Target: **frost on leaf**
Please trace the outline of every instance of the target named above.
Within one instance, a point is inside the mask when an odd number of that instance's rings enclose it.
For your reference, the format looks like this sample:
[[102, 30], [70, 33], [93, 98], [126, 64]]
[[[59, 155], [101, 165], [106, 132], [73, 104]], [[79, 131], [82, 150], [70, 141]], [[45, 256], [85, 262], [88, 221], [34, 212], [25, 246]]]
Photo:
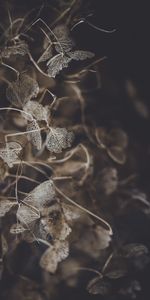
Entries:
[[3, 199], [1, 200], [0, 201], [0, 217], [6, 216], [5, 215], [6, 213], [10, 211], [11, 208], [15, 205], [16, 205], [16, 203], [8, 200], [7, 199]]
[[6, 47], [2, 49], [0, 49], [0, 56], [3, 58], [8, 58], [13, 55], [19, 55], [23, 56], [27, 54], [28, 52], [28, 46], [24, 41], [20, 41], [19, 43], [12, 46]]
[[67, 258], [69, 254], [69, 246], [67, 241], [62, 241], [56, 240], [53, 245], [50, 245], [50, 246], [44, 253], [41, 258], [40, 262], [40, 266], [46, 271], [51, 273], [55, 273], [56, 269], [57, 269], [58, 263]]
[[0, 157], [2, 158], [4, 162], [8, 164], [9, 167], [12, 167], [14, 163], [18, 160], [19, 153], [21, 152], [22, 148], [20, 144], [16, 142], [8, 142], [5, 147], [6, 148], [0, 148]]
[[75, 50], [77, 51], [69, 52], [67, 53], [69, 57], [73, 60], [84, 60], [89, 58], [93, 58], [94, 57], [94, 53], [90, 52], [91, 51]]
[[68, 64], [71, 60], [72, 59], [68, 57], [63, 55], [64, 54], [58, 54], [56, 55], [47, 62], [48, 70], [48, 75], [51, 77], [55, 78], [55, 77], [63, 68], [67, 68], [68, 66]]
[[9, 102], [13, 105], [17, 107], [21, 107], [21, 108], [31, 99], [37, 97], [37, 96], [39, 92], [39, 87], [37, 82], [36, 81], [36, 80], [25, 74], [22, 74], [17, 80], [11, 83], [8, 87], [6, 91], [6, 95]]
[[13, 234], [19, 234], [27, 230], [24, 226], [23, 228], [23, 225], [19, 223], [15, 223], [17, 224], [13, 224], [10, 229], [10, 233]]
[[73, 132], [68, 132], [65, 128], [61, 128], [57, 127], [59, 128], [51, 128], [51, 129], [47, 136], [46, 141], [46, 145], [47, 149], [51, 152], [58, 153], [62, 152], [62, 150], [67, 148], [70, 147], [71, 147], [74, 137], [74, 136]]
[[16, 214], [17, 218], [20, 222], [22, 224], [27, 225], [31, 223], [40, 218], [40, 216], [37, 210], [34, 209], [34, 207], [30, 207], [25, 205], [26, 204], [21, 204], [18, 209]]
[[28, 121], [26, 131], [27, 129], [27, 136], [28, 138], [36, 149], [39, 150], [41, 149], [42, 145], [42, 140], [40, 130], [40, 128], [38, 124], [34, 118], [32, 121]]
[[49, 205], [54, 200], [55, 196], [55, 192], [54, 185], [52, 180], [48, 180], [46, 181], [45, 181], [36, 187], [29, 193], [27, 197], [25, 197], [24, 202], [25, 203], [28, 205], [30, 205], [40, 210], [41, 209], [44, 207]]
[[31, 114], [37, 121], [47, 120], [48, 118], [48, 109], [41, 104], [35, 101], [31, 101], [29, 100], [25, 105], [23, 108], [24, 111]]

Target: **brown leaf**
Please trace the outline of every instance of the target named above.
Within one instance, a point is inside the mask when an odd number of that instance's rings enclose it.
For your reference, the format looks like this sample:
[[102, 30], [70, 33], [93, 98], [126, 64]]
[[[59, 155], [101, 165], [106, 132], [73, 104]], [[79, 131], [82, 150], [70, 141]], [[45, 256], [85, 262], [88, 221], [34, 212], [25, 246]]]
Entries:
[[62, 241], [56, 240], [54, 244], [49, 247], [44, 253], [41, 258], [40, 262], [40, 266], [46, 271], [51, 273], [55, 273], [59, 262], [60, 262], [68, 257], [69, 253], [69, 246], [67, 241]]

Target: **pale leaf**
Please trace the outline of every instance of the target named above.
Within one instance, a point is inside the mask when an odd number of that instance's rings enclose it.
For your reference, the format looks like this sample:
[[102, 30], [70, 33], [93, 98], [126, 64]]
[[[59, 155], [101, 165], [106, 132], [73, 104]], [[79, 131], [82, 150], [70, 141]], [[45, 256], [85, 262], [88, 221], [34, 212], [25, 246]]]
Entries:
[[22, 148], [20, 144], [16, 142], [9, 142], [7, 143], [5, 148], [0, 148], [0, 156], [3, 160], [6, 164], [7, 163], [9, 167], [12, 167], [14, 163], [18, 160], [19, 153], [21, 152]]
[[47, 62], [48, 70], [48, 75], [51, 77], [55, 78], [55, 77], [63, 68], [67, 68], [68, 66], [68, 64], [71, 60], [71, 58], [63, 55], [64, 54], [58, 54], [56, 55]]
[[69, 52], [67, 53], [69, 57], [73, 60], [83, 60], [87, 59], [92, 58], [94, 57], [94, 53], [93, 53], [89, 51], [79, 50], [75, 50], [77, 51]]
[[47, 120], [48, 116], [48, 109], [44, 107], [43, 106], [43, 105], [35, 101], [31, 101], [29, 100], [25, 105], [23, 108], [24, 111], [31, 114], [37, 121]]
[[12, 207], [18, 203], [14, 202], [13, 202], [6, 199], [2, 199], [1, 201], [0, 199], [0, 217], [6, 216], [4, 215], [8, 212], [9, 212]]
[[28, 45], [23, 41], [19, 42], [19, 43], [12, 46], [10, 46], [0, 49], [0, 56], [3, 58], [9, 58], [11, 56], [15, 55], [19, 55], [23, 56], [27, 54], [28, 52]]
[[37, 96], [39, 92], [39, 88], [38, 84], [35, 79], [25, 74], [22, 74], [16, 81], [12, 82], [11, 83], [8, 87], [6, 91], [6, 95], [9, 102], [13, 105], [17, 107], [21, 107], [21, 108], [31, 99], [37, 97]]
[[34, 118], [32, 121], [28, 121], [27, 126], [27, 128], [26, 129], [28, 134], [27, 135], [28, 138], [36, 149], [39, 150], [41, 149], [42, 145], [42, 139], [40, 131], [40, 128], [38, 124]]
[[19, 223], [15, 223], [17, 224], [13, 224], [10, 229], [10, 233], [13, 234], [19, 234], [27, 230], [24, 226], [23, 228], [23, 225]]
[[72, 40], [69, 35], [69, 31], [67, 27], [64, 25], [59, 25], [55, 27], [53, 31], [58, 40], [58, 43], [55, 44], [55, 48], [58, 53], [64, 52], [68, 52], [73, 48], [74, 44]]
[[36, 187], [29, 193], [27, 197], [25, 197], [24, 202], [38, 209], [42, 209], [41, 208], [49, 205], [54, 200], [55, 196], [55, 192], [54, 185], [52, 180], [47, 180], [40, 184]]
[[68, 257], [69, 253], [69, 246], [67, 241], [62, 241], [56, 240], [54, 244], [49, 247], [44, 253], [41, 258], [40, 262], [40, 266], [45, 270], [48, 272], [53, 273], [55, 273], [59, 262], [60, 262]]
[[65, 128], [61, 128], [57, 127], [59, 128], [51, 128], [50, 132], [48, 133], [46, 141], [46, 145], [47, 149], [51, 152], [58, 153], [62, 152], [62, 150], [67, 148], [70, 147], [71, 147], [73, 140], [74, 136], [73, 132], [68, 132]]
[[40, 216], [38, 212], [38, 211], [33, 208], [30, 207], [23, 204], [21, 204], [18, 209], [16, 214], [17, 218], [22, 224], [27, 225], [31, 223], [40, 218]]

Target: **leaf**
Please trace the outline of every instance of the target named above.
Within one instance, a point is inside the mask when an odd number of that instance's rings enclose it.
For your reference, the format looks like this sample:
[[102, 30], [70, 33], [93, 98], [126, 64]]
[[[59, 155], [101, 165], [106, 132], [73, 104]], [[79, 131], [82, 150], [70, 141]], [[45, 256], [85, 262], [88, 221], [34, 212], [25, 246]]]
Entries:
[[62, 54], [58, 54], [56, 55], [47, 62], [48, 70], [48, 72], [47, 70], [49, 76], [55, 78], [55, 77], [63, 68], [67, 68], [68, 66], [68, 64], [71, 60], [71, 58], [67, 57]]
[[68, 52], [73, 48], [74, 44], [72, 40], [69, 35], [69, 31], [67, 27], [64, 25], [59, 25], [55, 27], [53, 31], [59, 42], [55, 44], [55, 49], [58, 53], [62, 53], [62, 51], [64, 52]]
[[69, 205], [65, 203], [63, 203], [62, 206], [65, 217], [67, 221], [67, 222], [71, 222], [77, 220], [81, 217], [82, 213], [81, 210], [71, 205]]
[[0, 156], [3, 160], [4, 162], [8, 164], [9, 167], [12, 167], [14, 163], [18, 160], [18, 157], [22, 149], [21, 145], [19, 143], [15, 142], [7, 142], [6, 146], [5, 148], [1, 148], [0, 151]]
[[9, 102], [13, 105], [17, 107], [21, 107], [21, 108], [31, 99], [37, 97], [37, 96], [39, 92], [39, 87], [37, 82], [36, 81], [36, 80], [25, 74], [21, 74], [17, 81], [11, 82], [11, 83], [6, 90], [6, 95]]
[[115, 269], [110, 271], [105, 274], [105, 276], [111, 279], [118, 279], [124, 277], [127, 273], [127, 269], [125, 268], [117, 268], [119, 269]]
[[93, 226], [86, 226], [86, 229], [82, 226], [79, 231], [79, 237], [76, 244], [75, 245], [77, 249], [83, 252], [93, 258], [98, 258], [100, 255], [100, 251], [108, 247], [110, 243], [111, 239], [111, 236], [109, 232], [102, 227], [98, 225], [93, 228]]
[[41, 209], [44, 207], [49, 205], [55, 198], [55, 192], [54, 185], [52, 180], [47, 180], [40, 184], [31, 191], [28, 195], [23, 201], [23, 202], [36, 208], [40, 210]]
[[24, 228], [22, 224], [16, 223], [17, 224], [13, 224], [10, 229], [10, 233], [13, 234], [19, 234], [27, 230], [25, 227]]
[[112, 287], [111, 289], [111, 284], [106, 280], [100, 277], [97, 277], [93, 279], [88, 283], [87, 289], [89, 293], [95, 295], [99, 294], [103, 296], [106, 296], [110, 294]]
[[38, 60], [38, 64], [39, 63], [49, 60], [52, 56], [52, 45], [49, 45], [45, 51], [43, 53]]
[[69, 146], [70, 148], [74, 138], [74, 136], [73, 132], [68, 132], [65, 128], [61, 128], [57, 127], [58, 128], [51, 128], [51, 129], [47, 136], [46, 141], [46, 145], [47, 149], [51, 152], [58, 153], [62, 152], [62, 150], [68, 148]]
[[110, 195], [116, 191], [118, 186], [118, 176], [117, 169], [115, 168], [110, 167], [106, 167], [100, 171], [99, 176], [97, 176], [98, 181], [102, 192], [106, 194], [106, 195]]
[[147, 247], [145, 245], [136, 243], [130, 243], [132, 244], [128, 244], [123, 247], [122, 254], [125, 257], [130, 258], [137, 257], [143, 255], [148, 254], [148, 252], [149, 252]]
[[9, 212], [12, 207], [18, 203], [14, 202], [13, 202], [6, 199], [2, 199], [1, 201], [0, 199], [0, 217], [6, 216], [4, 215], [8, 212]]
[[94, 53], [90, 52], [91, 51], [75, 50], [77, 51], [69, 52], [66, 54], [73, 60], [83, 60], [87, 59], [92, 58], [94, 57]]
[[126, 159], [126, 155], [123, 149], [118, 147], [113, 146], [109, 148], [107, 148], [107, 152], [110, 157], [111, 158], [116, 162], [119, 164], [121, 164], [121, 165], [125, 163]]
[[32, 121], [28, 121], [26, 130], [27, 132], [27, 136], [28, 138], [36, 149], [39, 150], [41, 149], [42, 145], [42, 140], [40, 130], [40, 128], [38, 124], [34, 118]]
[[28, 46], [24, 41], [20, 41], [19, 43], [12, 46], [6, 47], [2, 49], [0, 49], [0, 56], [3, 58], [8, 58], [13, 55], [19, 55], [23, 56], [27, 54], [28, 52]]
[[46, 271], [51, 273], [55, 273], [59, 262], [60, 262], [68, 257], [69, 253], [69, 246], [67, 241], [62, 241], [56, 240], [53, 245], [49, 245], [51, 246], [45, 251], [40, 260], [40, 266]]
[[8, 244], [6, 240], [6, 239], [2, 233], [1, 236], [1, 245], [2, 253], [2, 257], [4, 257], [4, 256], [8, 251], [9, 247], [8, 249]]
[[37, 121], [41, 121], [43, 120], [47, 121], [48, 117], [48, 113], [49, 113], [47, 106], [46, 108], [42, 105], [39, 103], [35, 101], [31, 101], [29, 100], [25, 105], [23, 108], [24, 111], [31, 114]]
[[40, 218], [40, 215], [37, 210], [34, 209], [34, 206], [33, 208], [25, 205], [23, 204], [21, 204], [18, 209], [16, 214], [17, 218], [22, 224], [27, 225], [31, 223]]

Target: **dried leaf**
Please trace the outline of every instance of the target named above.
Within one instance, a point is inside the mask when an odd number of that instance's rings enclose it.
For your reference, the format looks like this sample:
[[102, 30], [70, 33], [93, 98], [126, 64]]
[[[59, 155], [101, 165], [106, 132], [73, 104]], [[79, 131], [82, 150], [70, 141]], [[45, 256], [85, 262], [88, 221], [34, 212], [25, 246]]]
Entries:
[[38, 60], [38, 64], [39, 63], [49, 60], [52, 56], [52, 45], [49, 45], [45, 51], [43, 53]]
[[107, 147], [107, 152], [110, 157], [111, 158], [116, 162], [119, 164], [121, 164], [121, 165], [125, 163], [126, 159], [126, 155], [123, 149], [118, 147], [114, 147], [116, 146], [108, 148]]
[[15, 142], [9, 142], [7, 143], [5, 148], [1, 148], [0, 151], [0, 156], [3, 160], [6, 164], [7, 163], [9, 167], [12, 167], [14, 163], [18, 160], [18, 157], [22, 149], [21, 145], [19, 143]]
[[21, 223], [25, 225], [27, 225], [31, 223], [40, 218], [40, 215], [37, 210], [34, 209], [34, 206], [33, 208], [25, 205], [26, 204], [21, 204], [18, 209], [16, 214], [17, 218], [20, 222]]
[[37, 96], [39, 92], [39, 87], [37, 82], [36, 81], [36, 80], [25, 74], [21, 74], [17, 81], [12, 82], [8, 87], [6, 91], [6, 95], [9, 102], [13, 105], [17, 107], [21, 107], [21, 108], [31, 99], [37, 97]]
[[[75, 245], [77, 249], [85, 253], [91, 257], [96, 258], [98, 258], [100, 255], [100, 250], [102, 250], [108, 247], [111, 240], [111, 237], [109, 232], [102, 227], [97, 225], [94, 229], [93, 226], [86, 226], [86, 231], [84, 230], [82, 235], [82, 228], [79, 229], [79, 237], [77, 242]], [[84, 235], [84, 239], [83, 237]]]
[[50, 235], [53, 240], [57, 239], [58, 240], [64, 240], [67, 238], [71, 231], [71, 229], [67, 222], [66, 221], [65, 216], [62, 210], [60, 203], [56, 202], [49, 207], [44, 208], [46, 209], [42, 209], [42, 213], [41, 211], [42, 216], [40, 224], [40, 231], [42, 234], [42, 238], [46, 237]]
[[29, 100], [25, 105], [23, 108], [24, 111], [31, 114], [37, 121], [47, 120], [48, 118], [48, 114], [49, 112], [47, 108], [35, 101], [31, 101]]
[[40, 128], [38, 124], [34, 118], [32, 121], [28, 121], [26, 131], [28, 132], [27, 136], [28, 138], [36, 149], [39, 150], [41, 149], [42, 145], [42, 139], [40, 131]]
[[75, 207], [71, 205], [69, 205], [65, 203], [63, 203], [62, 206], [65, 217], [67, 221], [68, 222], [72, 222], [79, 219], [83, 213], [82, 214], [81, 210], [76, 207]]
[[55, 192], [54, 185], [52, 180], [48, 180], [43, 182], [36, 187], [29, 193], [27, 197], [25, 197], [24, 202], [25, 203], [34, 207], [40, 210], [41, 209], [44, 207], [49, 205], [55, 198]]
[[49, 76], [55, 78], [55, 77], [63, 68], [67, 68], [68, 66], [68, 64], [71, 60], [72, 59], [68, 57], [63, 55], [64, 54], [58, 54], [56, 55], [47, 62], [48, 70], [48, 72], [47, 70]]
[[119, 269], [120, 268], [116, 269], [110, 271], [105, 274], [105, 276], [111, 279], [118, 279], [123, 277], [126, 276], [127, 272], [127, 269], [125, 268], [121, 268]]
[[133, 243], [129, 244], [128, 244], [123, 247], [122, 254], [123, 256], [128, 258], [137, 257], [143, 255], [148, 254], [148, 252], [149, 252], [147, 247], [146, 246], [142, 244], [135, 243], [131, 244]]
[[51, 128], [50, 132], [48, 133], [46, 141], [46, 145], [47, 149], [51, 152], [58, 153], [62, 152], [62, 150], [68, 148], [69, 146], [70, 148], [73, 141], [74, 136], [73, 132], [68, 132], [65, 128], [61, 128], [57, 127], [58, 128]]
[[87, 289], [89, 293], [95, 295], [99, 294], [103, 296], [106, 296], [110, 294], [111, 290], [111, 284], [106, 280], [101, 278], [101, 277], [97, 277], [93, 279], [88, 283]]
[[69, 246], [67, 241], [62, 241], [56, 240], [54, 244], [49, 247], [44, 253], [41, 258], [40, 262], [40, 266], [45, 270], [48, 272], [53, 273], [55, 273], [59, 262], [60, 262], [68, 257], [69, 253]]
[[19, 55], [23, 56], [27, 54], [28, 52], [28, 46], [24, 41], [20, 41], [19, 43], [12, 46], [6, 47], [2, 49], [0, 49], [0, 56], [3, 58], [8, 58], [13, 55]]
[[10, 201], [6, 199], [2, 199], [1, 201], [0, 199], [0, 217], [6, 216], [4, 215], [8, 212], [9, 212], [12, 207], [18, 203], [11, 201]]
[[91, 51], [75, 50], [77, 51], [69, 52], [67, 53], [69, 57], [73, 60], [84, 60], [89, 58], [93, 58], [94, 57], [94, 53], [90, 52]]
[[3, 234], [1, 234], [1, 243], [2, 253], [2, 257], [4, 257], [4, 256], [8, 251], [8, 244]]
[[27, 230], [24, 226], [23, 228], [23, 225], [19, 223], [15, 223], [17, 224], [13, 224], [10, 229], [10, 233], [13, 234], [19, 234]]
[[58, 53], [62, 53], [62, 51], [64, 52], [68, 52], [73, 48], [74, 44], [72, 40], [69, 35], [69, 31], [67, 27], [64, 25], [59, 25], [55, 27], [53, 31], [59, 42], [60, 43], [55, 44], [55, 49]]

